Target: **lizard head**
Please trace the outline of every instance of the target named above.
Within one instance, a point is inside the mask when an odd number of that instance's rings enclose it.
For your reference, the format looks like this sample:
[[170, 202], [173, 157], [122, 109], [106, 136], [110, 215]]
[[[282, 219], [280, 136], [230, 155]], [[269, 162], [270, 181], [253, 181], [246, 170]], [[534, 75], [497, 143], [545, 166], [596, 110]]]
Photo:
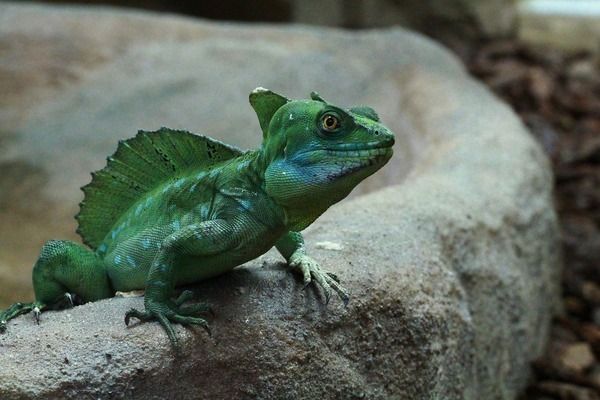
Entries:
[[265, 175], [267, 190], [283, 204], [290, 206], [300, 206], [299, 203], [322, 202], [319, 208], [327, 207], [347, 196], [358, 183], [384, 166], [393, 154], [394, 134], [381, 123], [375, 111], [368, 107], [358, 107], [345, 110], [328, 103], [316, 93], [312, 92], [310, 100], [296, 100], [292, 101], [265, 89], [257, 89], [250, 96], [250, 101], [257, 113], [263, 132], [263, 142], [261, 150], [265, 160]]

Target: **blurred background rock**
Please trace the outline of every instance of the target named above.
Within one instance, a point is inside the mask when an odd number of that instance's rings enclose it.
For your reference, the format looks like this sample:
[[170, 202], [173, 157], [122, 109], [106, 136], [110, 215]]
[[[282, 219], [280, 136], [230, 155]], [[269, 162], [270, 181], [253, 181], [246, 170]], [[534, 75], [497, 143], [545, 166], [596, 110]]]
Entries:
[[399, 0], [265, 0], [248, 2], [240, 0], [208, 1], [181, 0], [177, 1], [159, 0], [81, 0], [77, 1], [47, 0], [46, 3], [94, 5], [107, 5], [174, 13], [209, 19], [251, 22], [295, 23], [358, 29], [400, 25], [426, 34], [456, 49], [462, 49], [466, 43], [478, 42], [484, 39], [516, 37], [529, 44], [537, 46], [558, 48], [568, 51], [586, 50], [596, 52], [600, 49], [600, 1], [596, 0], [425, 0], [419, 1]]
[[92, 4], [99, 4], [137, 8], [182, 14], [209, 19], [256, 22], [297, 23], [352, 28], [368, 28], [400, 25], [424, 32], [436, 37], [478, 38], [482, 33], [488, 36], [506, 36], [514, 31], [516, 24], [516, 0], [425, 0], [419, 1], [397, 0], [265, 0], [248, 2], [243, 0], [205, 1], [181, 0], [177, 1], [159, 0], [100, 0], [62, 1], [48, 0], [47, 3]]

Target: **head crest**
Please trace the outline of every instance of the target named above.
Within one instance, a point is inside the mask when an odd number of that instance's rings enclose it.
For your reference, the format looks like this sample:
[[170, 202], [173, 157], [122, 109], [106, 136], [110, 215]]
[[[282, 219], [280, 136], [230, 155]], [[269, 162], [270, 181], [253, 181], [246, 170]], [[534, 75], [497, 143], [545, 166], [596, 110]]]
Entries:
[[310, 95], [311, 99], [315, 101], [319, 101], [325, 103], [327, 102], [315, 91], [314, 91], [310, 93]]
[[273, 116], [279, 108], [286, 104], [289, 100], [282, 96], [262, 87], [258, 87], [250, 93], [249, 98], [250, 103], [257, 115], [263, 133], [263, 137], [267, 135], [269, 125]]
[[350, 109], [351, 112], [368, 118], [374, 121], [379, 122], [379, 117], [377, 113], [371, 108], [366, 106], [361, 106], [359, 107], [355, 107]]

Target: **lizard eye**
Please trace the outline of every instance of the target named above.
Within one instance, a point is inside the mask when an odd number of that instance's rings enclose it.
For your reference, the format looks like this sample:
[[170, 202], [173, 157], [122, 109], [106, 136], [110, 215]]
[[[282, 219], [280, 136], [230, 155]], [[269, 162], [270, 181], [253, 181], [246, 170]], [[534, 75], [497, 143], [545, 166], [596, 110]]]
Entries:
[[328, 113], [323, 116], [321, 120], [322, 127], [324, 131], [329, 132], [333, 132], [339, 128], [340, 124], [339, 120], [335, 115], [331, 114]]

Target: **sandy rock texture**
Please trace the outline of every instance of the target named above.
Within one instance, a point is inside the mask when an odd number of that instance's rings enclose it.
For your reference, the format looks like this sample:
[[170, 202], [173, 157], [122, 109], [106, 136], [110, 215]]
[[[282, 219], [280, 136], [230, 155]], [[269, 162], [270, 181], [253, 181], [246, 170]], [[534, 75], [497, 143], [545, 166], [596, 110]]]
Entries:
[[259, 129], [245, 96], [258, 85], [295, 97], [305, 97], [314, 89], [336, 104], [371, 104], [398, 136], [393, 162], [361, 187], [364, 194], [333, 207], [306, 232], [308, 250], [323, 266], [338, 274], [352, 294], [347, 309], [334, 299], [326, 308], [319, 290], [303, 289], [299, 278], [289, 274], [274, 251], [230, 273], [195, 286], [197, 297], [213, 304], [212, 338], [200, 329], [176, 328], [183, 342], [180, 354], [173, 351], [162, 329], [154, 322], [125, 328], [122, 317], [128, 308], [142, 306], [142, 298], [115, 298], [44, 315], [39, 327], [27, 315], [14, 321], [0, 338], [0, 399], [54, 398], [145, 399], [173, 398], [348, 399], [512, 399], [527, 382], [529, 361], [542, 352], [551, 316], [558, 309], [560, 265], [557, 226], [551, 198], [552, 181], [547, 159], [513, 113], [466, 73], [454, 57], [430, 40], [400, 29], [351, 33], [342, 31], [299, 27], [247, 26], [208, 23], [176, 17], [103, 9], [56, 7], [2, 3], [0, 11], [0, 87], [3, 93], [0, 116], [0, 278], [3, 286], [14, 274], [8, 264], [28, 271], [43, 239], [70, 236], [80, 194], [76, 188], [89, 181], [88, 171], [101, 167], [118, 140], [140, 129], [154, 129], [164, 125], [208, 134], [246, 148], [260, 143]]

